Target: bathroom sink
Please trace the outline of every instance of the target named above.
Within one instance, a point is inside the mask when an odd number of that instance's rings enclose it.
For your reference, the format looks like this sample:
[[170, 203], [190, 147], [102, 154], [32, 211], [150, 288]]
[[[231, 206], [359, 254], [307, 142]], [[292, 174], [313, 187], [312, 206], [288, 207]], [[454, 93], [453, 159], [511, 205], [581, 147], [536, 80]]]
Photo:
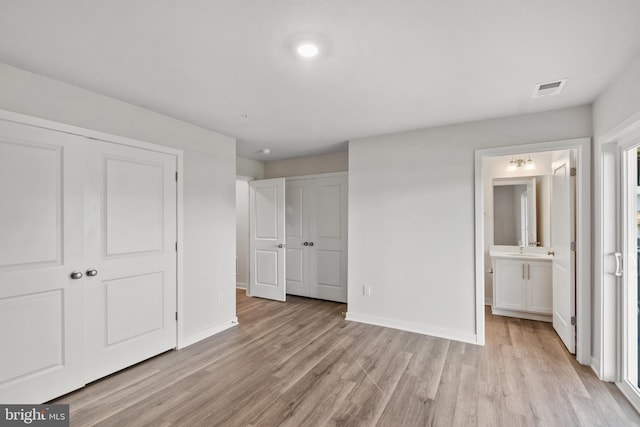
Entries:
[[544, 252], [526, 252], [522, 253], [518, 252], [509, 252], [495, 251], [491, 251], [490, 254], [491, 257], [514, 258], [525, 258], [529, 259], [533, 258], [540, 259], [552, 259], [552, 255], [550, 255]]

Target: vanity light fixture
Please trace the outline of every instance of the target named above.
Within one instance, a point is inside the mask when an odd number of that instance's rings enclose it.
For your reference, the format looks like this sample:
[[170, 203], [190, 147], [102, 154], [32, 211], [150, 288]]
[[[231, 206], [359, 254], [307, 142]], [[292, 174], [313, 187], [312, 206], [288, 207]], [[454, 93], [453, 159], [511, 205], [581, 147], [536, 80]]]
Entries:
[[535, 165], [533, 161], [529, 155], [527, 155], [526, 158], [518, 158], [512, 157], [508, 164], [507, 170], [511, 171], [515, 171], [519, 168], [523, 167], [527, 170], [535, 170]]

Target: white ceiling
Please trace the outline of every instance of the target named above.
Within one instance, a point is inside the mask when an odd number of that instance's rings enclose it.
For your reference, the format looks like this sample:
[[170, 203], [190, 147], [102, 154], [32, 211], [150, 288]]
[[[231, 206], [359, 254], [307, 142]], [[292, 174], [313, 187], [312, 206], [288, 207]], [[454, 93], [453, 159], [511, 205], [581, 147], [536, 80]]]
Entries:
[[[0, 61], [236, 137], [239, 155], [260, 160], [287, 158], [343, 150], [347, 139], [423, 127], [560, 108], [592, 102], [611, 80], [640, 54], [640, 0], [271, 0], [109, 0], [0, 0]], [[570, 79], [560, 96], [532, 99], [534, 84], [561, 78]], [[304, 60], [293, 54], [293, 44], [304, 37], [319, 41], [322, 52], [315, 60]], [[273, 148], [269, 157], [257, 153], [259, 148]]]

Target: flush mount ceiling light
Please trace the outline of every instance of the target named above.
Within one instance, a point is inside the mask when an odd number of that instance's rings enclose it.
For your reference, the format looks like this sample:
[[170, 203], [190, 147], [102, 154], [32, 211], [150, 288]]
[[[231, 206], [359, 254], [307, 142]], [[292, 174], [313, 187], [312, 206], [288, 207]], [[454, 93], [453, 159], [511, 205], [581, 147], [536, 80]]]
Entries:
[[535, 170], [535, 165], [531, 157], [527, 155], [526, 158], [516, 158], [512, 157], [507, 166], [507, 170], [511, 171], [515, 171], [519, 168], [523, 167], [527, 170]]
[[259, 153], [266, 155], [269, 155], [271, 151], [271, 149], [269, 148], [264, 148], [260, 150]]
[[313, 58], [317, 56], [319, 52], [319, 47], [315, 43], [311, 42], [302, 42], [297, 46], [296, 51], [298, 55], [304, 58]]

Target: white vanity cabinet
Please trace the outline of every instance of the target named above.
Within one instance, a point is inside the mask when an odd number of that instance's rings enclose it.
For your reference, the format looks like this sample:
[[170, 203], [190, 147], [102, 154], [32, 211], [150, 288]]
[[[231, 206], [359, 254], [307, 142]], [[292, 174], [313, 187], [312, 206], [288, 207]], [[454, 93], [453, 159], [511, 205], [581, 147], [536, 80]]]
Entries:
[[526, 256], [505, 256], [493, 256], [493, 271], [494, 275], [492, 312], [495, 314], [544, 321], [551, 321], [552, 307], [552, 267], [551, 260], [538, 257], [526, 258]]

